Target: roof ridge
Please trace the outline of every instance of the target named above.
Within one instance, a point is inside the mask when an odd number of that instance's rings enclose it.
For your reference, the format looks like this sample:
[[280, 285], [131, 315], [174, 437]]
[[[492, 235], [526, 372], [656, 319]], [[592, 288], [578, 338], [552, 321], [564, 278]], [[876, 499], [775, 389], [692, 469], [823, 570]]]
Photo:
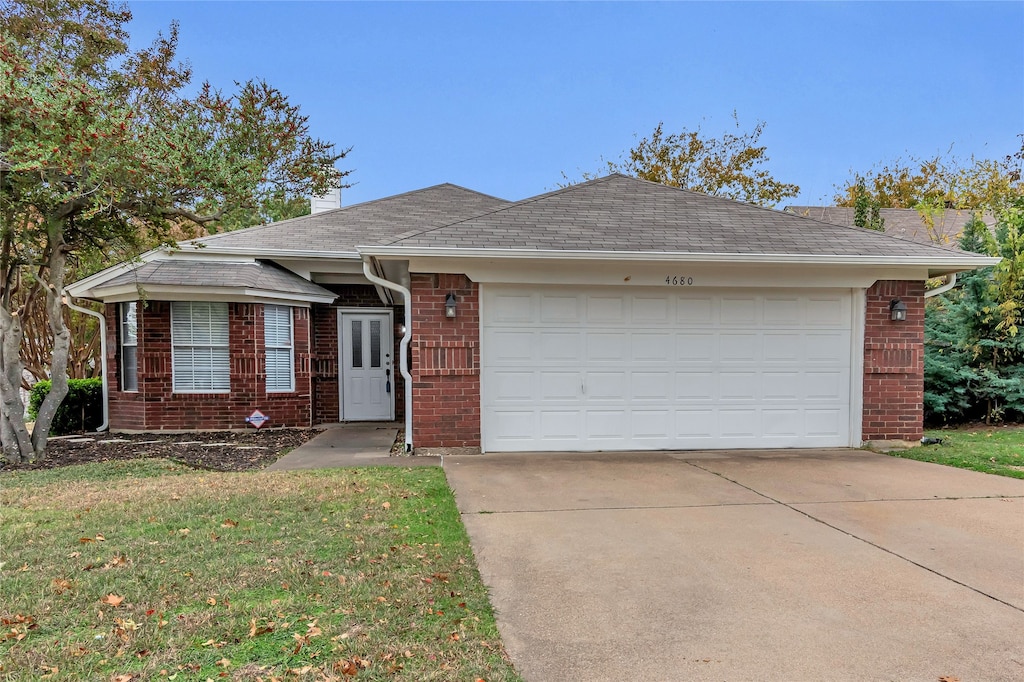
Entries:
[[[707, 194], [694, 190], [678, 187], [674, 187], [631, 176], [626, 176], [635, 180], [671, 190], [675, 190], [698, 195], [712, 199], [736, 204], [757, 210], [764, 211], [774, 214], [783, 214], [814, 222], [820, 225], [875, 235], [906, 244], [907, 240], [876, 230], [854, 226], [841, 225], [818, 219], [786, 212], [785, 210], [742, 201], [734, 198]], [[913, 242], [924, 248], [934, 248], [943, 251], [963, 253], [957, 249], [936, 244], [928, 244]]]
[[444, 187], [450, 187], [500, 201], [508, 201], [499, 197], [493, 196], [451, 183], [445, 182], [421, 188], [345, 206], [277, 221], [222, 232], [179, 242], [179, 244], [209, 244], [221, 237], [229, 234], [234, 235], [248, 231], [256, 232], [262, 229], [273, 227], [275, 229], [283, 225], [311, 218], [313, 216], [322, 216], [376, 204]]
[[574, 184], [555, 190], [519, 200], [491, 210], [442, 225], [435, 226], [412, 234], [405, 234], [383, 245], [391, 246], [410, 238], [422, 236], [428, 233], [487, 216], [493, 215], [505, 210], [543, 200], [552, 196], [576, 190], [585, 186], [599, 183], [617, 177], [628, 177], [618, 173], [614, 173], [609, 175], [583, 182]]

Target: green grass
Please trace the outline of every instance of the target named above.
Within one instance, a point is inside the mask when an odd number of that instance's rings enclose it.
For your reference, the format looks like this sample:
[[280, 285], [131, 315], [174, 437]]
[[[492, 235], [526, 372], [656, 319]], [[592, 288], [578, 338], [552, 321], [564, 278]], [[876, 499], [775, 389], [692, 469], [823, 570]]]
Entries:
[[0, 678], [10, 680], [41, 679], [289, 679], [358, 679], [519, 680], [507, 659], [451, 492], [440, 468], [373, 468], [304, 472], [209, 473], [191, 471], [164, 460], [91, 464], [49, 471], [0, 474], [0, 563]]
[[925, 436], [944, 439], [942, 445], [929, 445], [891, 453], [899, 457], [936, 463], [988, 473], [1024, 479], [1024, 426], [1007, 426], [1003, 427], [981, 427], [928, 431]]

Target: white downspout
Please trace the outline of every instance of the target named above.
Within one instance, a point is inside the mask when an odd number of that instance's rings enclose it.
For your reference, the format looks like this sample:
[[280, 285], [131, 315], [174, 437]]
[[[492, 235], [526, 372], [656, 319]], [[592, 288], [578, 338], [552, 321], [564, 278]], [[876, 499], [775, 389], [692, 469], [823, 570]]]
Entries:
[[101, 351], [101, 381], [103, 422], [95, 431], [100, 432], [108, 430], [109, 424], [109, 391], [107, 379], [106, 326], [106, 318], [100, 313], [71, 303], [72, 298], [65, 289], [63, 299], [64, 303], [73, 310], [93, 316], [99, 320], [99, 328]]
[[943, 293], [953, 288], [957, 281], [957, 273], [953, 273], [948, 276], [948, 282], [934, 289], [926, 291], [924, 295], [926, 299]]
[[378, 276], [372, 272], [369, 261], [363, 260], [363, 272], [369, 281], [384, 288], [401, 293], [404, 300], [405, 326], [405, 332], [400, 343], [399, 360], [400, 371], [405, 382], [405, 448], [406, 452], [411, 452], [413, 448], [412, 427], [412, 392], [413, 384], [411, 375], [408, 368], [407, 353], [412, 331], [411, 295], [408, 289], [396, 283]]

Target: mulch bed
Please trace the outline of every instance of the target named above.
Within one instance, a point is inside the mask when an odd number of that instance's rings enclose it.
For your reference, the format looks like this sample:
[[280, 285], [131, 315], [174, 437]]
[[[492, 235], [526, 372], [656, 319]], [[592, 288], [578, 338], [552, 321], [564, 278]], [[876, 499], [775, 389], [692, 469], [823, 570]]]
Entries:
[[245, 471], [265, 468], [287, 451], [299, 446], [320, 433], [317, 429], [250, 429], [243, 431], [202, 432], [167, 434], [158, 432], [129, 434], [91, 433], [53, 438], [49, 440], [45, 456], [35, 463], [14, 467], [0, 460], [0, 469], [48, 469], [91, 462], [152, 458], [165, 458], [195, 468], [219, 471]]

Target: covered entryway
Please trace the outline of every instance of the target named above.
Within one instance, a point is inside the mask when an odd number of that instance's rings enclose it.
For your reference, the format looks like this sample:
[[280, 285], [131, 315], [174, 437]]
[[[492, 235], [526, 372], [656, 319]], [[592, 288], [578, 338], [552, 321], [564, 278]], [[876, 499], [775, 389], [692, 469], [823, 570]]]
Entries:
[[393, 318], [390, 309], [376, 312], [366, 311], [352, 312], [344, 311], [339, 313], [339, 320], [341, 344], [339, 365], [341, 369], [340, 386], [341, 421], [367, 420], [394, 420], [394, 401], [393, 342], [392, 338]]
[[685, 277], [670, 278], [664, 288], [482, 285], [481, 422], [484, 451], [566, 451], [853, 446], [851, 418], [854, 310], [852, 289], [690, 289]]

